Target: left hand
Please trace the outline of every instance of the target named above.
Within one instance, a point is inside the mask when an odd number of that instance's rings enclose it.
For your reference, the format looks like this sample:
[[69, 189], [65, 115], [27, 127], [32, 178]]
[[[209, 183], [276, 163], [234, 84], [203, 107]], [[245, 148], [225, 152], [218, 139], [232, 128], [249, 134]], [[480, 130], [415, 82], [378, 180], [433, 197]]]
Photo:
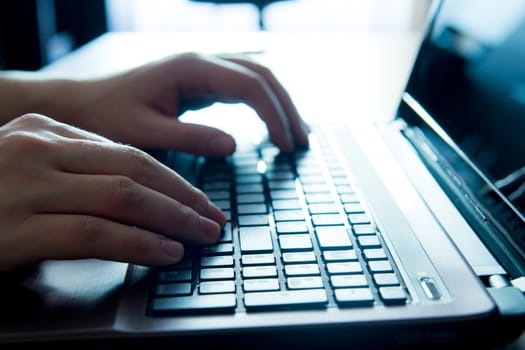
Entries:
[[224, 156], [232, 153], [236, 147], [232, 137], [221, 130], [207, 126], [182, 122], [176, 118], [188, 109], [205, 107], [216, 102], [241, 102], [253, 107], [262, 120], [266, 123], [271, 141], [283, 151], [292, 151], [295, 144], [306, 145], [308, 141], [308, 127], [300, 117], [289, 95], [274, 76], [267, 68], [246, 59], [236, 58], [221, 58], [190, 53], [179, 55], [145, 65], [108, 78], [79, 83], [84, 99], [71, 104], [71, 109], [59, 115], [53, 114], [57, 119], [103, 135], [113, 140], [143, 148], [172, 149], [208, 156]]

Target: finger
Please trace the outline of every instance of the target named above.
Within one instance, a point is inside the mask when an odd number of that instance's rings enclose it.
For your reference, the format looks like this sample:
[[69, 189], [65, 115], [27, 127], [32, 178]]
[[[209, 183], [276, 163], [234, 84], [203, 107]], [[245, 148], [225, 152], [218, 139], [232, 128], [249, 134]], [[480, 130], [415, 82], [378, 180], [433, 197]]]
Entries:
[[266, 80], [271, 88], [275, 93], [286, 114], [289, 119], [292, 133], [296, 142], [301, 145], [307, 145], [309, 141], [308, 136], [310, 129], [300, 116], [295, 105], [292, 100], [288, 92], [271, 71], [266, 67], [244, 58], [232, 57], [227, 57], [226, 55], [225, 59], [248, 68], [251, 70], [256, 72]]
[[293, 147], [293, 139], [288, 119], [285, 112], [278, 99], [265, 79], [255, 72], [241, 65], [214, 57], [207, 57], [192, 55], [181, 55], [178, 60], [172, 61], [173, 63], [182, 61], [183, 64], [173, 64], [173, 74], [178, 77], [180, 85], [179, 90], [181, 96], [191, 98], [198, 96], [215, 96], [217, 101], [224, 102], [241, 102], [250, 105], [267, 125], [272, 142], [283, 151], [291, 151]]
[[57, 169], [70, 173], [100, 175], [118, 175], [128, 178], [141, 185], [163, 194], [191, 208], [198, 213], [222, 225], [227, 221], [223, 212], [214, 205], [210, 201], [204, 194], [175, 172], [146, 153], [134, 147], [113, 143], [90, 142], [86, 141], [80, 142], [72, 140], [69, 144], [67, 156], [58, 154], [54, 162]]
[[170, 264], [180, 261], [184, 254], [184, 247], [180, 243], [149, 231], [134, 227], [113, 222], [102, 218], [80, 215], [56, 215], [49, 214], [33, 216], [30, 221], [26, 222], [25, 229], [40, 233], [33, 236], [31, 244], [27, 245], [25, 254], [29, 257], [61, 259], [98, 258], [106, 260], [112, 260], [151, 266]]
[[96, 175], [75, 175], [64, 176], [61, 182], [61, 186], [56, 186], [55, 190], [38, 199], [39, 203], [36, 209], [39, 213], [59, 213], [80, 214], [94, 216], [138, 227], [173, 237], [182, 242], [192, 244], [211, 244], [217, 241], [221, 233], [221, 229], [218, 223], [201, 215], [189, 207], [161, 193], [139, 184], [124, 176]]
[[151, 144], [151, 135], [155, 133], [156, 147], [164, 149], [176, 149], [180, 151], [199, 155], [215, 157], [222, 157], [232, 154], [235, 150], [235, 142], [232, 136], [219, 129], [203, 125], [188, 123], [184, 123], [174, 118], [169, 118], [156, 112], [147, 111], [151, 114], [151, 117], [142, 119], [146, 121], [143, 125], [136, 125], [142, 130], [140, 138], [136, 143], [139, 145], [143, 144], [146, 145]]

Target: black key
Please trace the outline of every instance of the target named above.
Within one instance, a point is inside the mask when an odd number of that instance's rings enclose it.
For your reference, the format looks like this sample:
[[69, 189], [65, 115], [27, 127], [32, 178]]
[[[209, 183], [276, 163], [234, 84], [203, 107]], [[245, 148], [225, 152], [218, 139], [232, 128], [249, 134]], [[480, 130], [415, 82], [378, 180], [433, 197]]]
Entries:
[[309, 307], [324, 307], [328, 301], [326, 293], [323, 289], [309, 289], [305, 290], [281, 291], [246, 293], [244, 300], [245, 306], [248, 310], [252, 310], [262, 308], [274, 308], [287, 307], [291, 305]]
[[205, 295], [183, 296], [168, 297], [154, 298], [152, 304], [152, 312], [157, 313], [165, 313], [211, 311], [228, 311], [233, 312], [236, 306], [236, 301], [235, 294], [231, 293], [232, 294], [215, 294]]
[[191, 294], [191, 283], [187, 282], [189, 283], [174, 283], [158, 284], [156, 287], [155, 292], [157, 296], [180, 295], [187, 295]]
[[158, 281], [162, 282], [173, 282], [190, 281], [191, 279], [192, 271], [190, 270], [174, 270], [172, 271], [163, 271], [159, 273]]

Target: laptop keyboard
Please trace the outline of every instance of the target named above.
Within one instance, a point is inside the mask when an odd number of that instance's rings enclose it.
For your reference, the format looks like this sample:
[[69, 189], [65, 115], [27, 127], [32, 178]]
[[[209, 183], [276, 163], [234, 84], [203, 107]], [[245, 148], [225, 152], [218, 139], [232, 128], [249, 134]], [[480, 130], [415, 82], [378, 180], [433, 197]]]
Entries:
[[321, 145], [316, 152], [312, 149], [283, 154], [270, 144], [251, 146], [240, 145], [234, 155], [225, 159], [202, 159], [198, 186], [227, 214], [228, 220], [219, 243], [212, 246], [188, 250], [185, 258], [179, 264], [154, 270], [147, 313], [152, 316], [191, 312], [246, 312], [273, 309], [348, 307], [372, 307], [376, 305], [396, 305], [408, 303], [410, 299], [379, 231], [353, 183], [324, 138], [317, 138]]

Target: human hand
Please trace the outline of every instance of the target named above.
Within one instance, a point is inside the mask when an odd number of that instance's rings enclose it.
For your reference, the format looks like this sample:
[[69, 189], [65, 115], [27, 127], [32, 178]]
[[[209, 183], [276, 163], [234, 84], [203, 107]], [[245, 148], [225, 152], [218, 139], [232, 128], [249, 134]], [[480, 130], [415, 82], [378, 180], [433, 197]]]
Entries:
[[61, 120], [101, 134], [114, 140], [142, 148], [173, 149], [201, 155], [220, 156], [231, 154], [235, 148], [235, 143], [231, 136], [220, 130], [207, 126], [180, 122], [176, 117], [188, 109], [200, 108], [216, 102], [243, 102], [254, 108], [268, 128], [271, 141], [283, 151], [291, 151], [295, 144], [308, 145], [308, 127], [300, 117], [288, 93], [268, 69], [254, 62], [238, 57], [222, 58], [192, 54], [183, 54], [142, 66], [125, 73], [116, 75], [109, 78], [84, 83], [79, 90], [81, 99], [74, 102], [66, 114], [54, 114]]
[[184, 254], [183, 244], [212, 244], [219, 238], [221, 225], [225, 223], [225, 215], [207, 199], [205, 195], [174, 172], [136, 148], [112, 142], [105, 138], [42, 116], [33, 114], [20, 117], [0, 127], [0, 223], [0, 270], [9, 270], [48, 258], [55, 259], [98, 258], [147, 265], [163, 265], [177, 262]]

